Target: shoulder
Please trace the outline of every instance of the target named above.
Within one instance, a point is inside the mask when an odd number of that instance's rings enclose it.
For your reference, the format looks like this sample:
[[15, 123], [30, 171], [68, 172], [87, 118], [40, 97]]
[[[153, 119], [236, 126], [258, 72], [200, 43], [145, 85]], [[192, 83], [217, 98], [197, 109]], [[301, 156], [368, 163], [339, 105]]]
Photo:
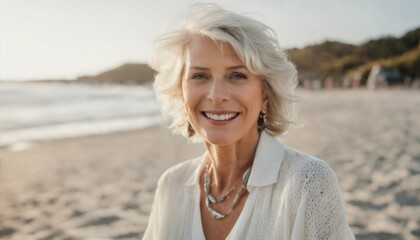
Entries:
[[354, 239], [351, 232], [348, 227], [347, 219], [345, 214], [344, 201], [341, 194], [336, 176], [331, 167], [324, 161], [318, 158], [297, 151], [290, 148], [285, 152], [285, 163], [289, 168], [291, 181], [289, 196], [292, 201], [291, 206], [294, 206], [296, 215], [295, 222], [296, 226], [304, 226], [303, 230], [307, 238], [322, 239]]
[[196, 169], [200, 166], [201, 162], [201, 157], [197, 157], [197, 158], [192, 159], [182, 162], [171, 167], [164, 172], [161, 176], [159, 180], [158, 185], [168, 185], [169, 183], [173, 183], [177, 184], [184, 183], [193, 175]]
[[293, 179], [300, 182], [305, 185], [319, 185], [317, 184], [327, 185], [336, 184], [337, 180], [335, 173], [332, 169], [325, 161], [318, 158], [298, 151], [290, 147], [286, 147], [284, 159], [284, 163], [285, 169]]

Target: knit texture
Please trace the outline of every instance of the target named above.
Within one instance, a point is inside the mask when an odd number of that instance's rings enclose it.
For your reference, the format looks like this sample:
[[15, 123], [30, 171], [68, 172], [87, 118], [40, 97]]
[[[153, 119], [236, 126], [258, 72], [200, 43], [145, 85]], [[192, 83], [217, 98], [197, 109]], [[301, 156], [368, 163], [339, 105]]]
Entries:
[[353, 239], [347, 223], [343, 201], [339, 189], [336, 177], [331, 168], [324, 161], [300, 153], [289, 149], [285, 153], [277, 184], [258, 189], [258, 196], [256, 200], [253, 217], [250, 224], [248, 239], [311, 239], [322, 240]]

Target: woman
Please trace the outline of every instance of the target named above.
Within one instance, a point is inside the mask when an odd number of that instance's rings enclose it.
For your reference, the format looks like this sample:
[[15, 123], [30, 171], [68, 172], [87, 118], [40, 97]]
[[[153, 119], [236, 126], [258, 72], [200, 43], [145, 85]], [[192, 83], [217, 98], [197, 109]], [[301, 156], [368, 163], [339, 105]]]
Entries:
[[325, 162], [298, 152], [279, 143], [273, 136], [284, 133], [290, 124], [291, 110], [296, 98], [293, 93], [296, 83], [296, 71], [281, 49], [273, 31], [265, 25], [252, 19], [226, 11], [214, 4], [197, 4], [190, 7], [184, 20], [178, 28], [157, 39], [151, 65], [157, 72], [154, 86], [158, 97], [163, 102], [163, 111], [171, 121], [171, 127], [175, 133], [183, 134], [193, 141], [203, 141], [207, 151], [203, 156], [179, 164], [166, 171], [159, 180], [151, 213], [144, 239], [354, 239], [346, 220], [343, 202], [335, 175]]

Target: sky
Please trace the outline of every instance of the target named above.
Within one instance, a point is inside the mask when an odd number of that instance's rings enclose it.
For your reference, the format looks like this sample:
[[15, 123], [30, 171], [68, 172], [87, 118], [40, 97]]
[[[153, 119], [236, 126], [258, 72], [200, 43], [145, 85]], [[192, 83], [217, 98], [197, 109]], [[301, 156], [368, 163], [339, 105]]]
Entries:
[[[0, 80], [72, 79], [85, 75], [93, 75], [119, 66], [125, 63], [146, 63], [150, 55], [150, 50], [155, 38], [171, 28], [183, 13], [189, 4], [197, 1], [189, 0], [19, 0], [0, 0]], [[359, 44], [371, 39], [389, 35], [399, 37], [409, 30], [420, 27], [420, 0], [238, 0], [214, 0], [223, 8], [255, 18], [274, 28], [278, 35], [280, 44], [283, 48], [302, 47], [328, 40], [334, 40], [355, 44]]]

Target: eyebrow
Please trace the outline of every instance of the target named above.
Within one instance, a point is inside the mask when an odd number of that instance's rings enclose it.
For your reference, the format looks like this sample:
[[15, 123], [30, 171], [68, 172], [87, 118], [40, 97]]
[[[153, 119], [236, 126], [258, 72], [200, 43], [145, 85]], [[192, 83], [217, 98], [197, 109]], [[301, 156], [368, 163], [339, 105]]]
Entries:
[[[241, 65], [237, 65], [235, 66], [228, 67], [225, 69], [230, 70], [242, 68], [247, 69], [245, 66]], [[188, 69], [203, 70], [209, 70], [209, 68], [198, 66], [192, 66]]]

